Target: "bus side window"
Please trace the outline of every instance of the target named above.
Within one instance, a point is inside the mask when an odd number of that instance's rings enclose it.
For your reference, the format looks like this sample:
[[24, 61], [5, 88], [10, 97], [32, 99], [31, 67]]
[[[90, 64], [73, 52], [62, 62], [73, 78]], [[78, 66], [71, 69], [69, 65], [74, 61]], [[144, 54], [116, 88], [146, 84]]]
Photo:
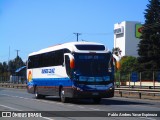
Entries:
[[70, 64], [70, 60], [69, 56], [65, 55], [65, 63], [66, 71], [68, 76], [71, 77], [71, 73]]
[[30, 64], [32, 64], [30, 59], [32, 58], [30, 56], [27, 61], [27, 68], [30, 69], [32, 68], [32, 65]]
[[31, 69], [35, 67], [34, 60], [35, 56], [30, 56], [28, 59], [28, 69]]

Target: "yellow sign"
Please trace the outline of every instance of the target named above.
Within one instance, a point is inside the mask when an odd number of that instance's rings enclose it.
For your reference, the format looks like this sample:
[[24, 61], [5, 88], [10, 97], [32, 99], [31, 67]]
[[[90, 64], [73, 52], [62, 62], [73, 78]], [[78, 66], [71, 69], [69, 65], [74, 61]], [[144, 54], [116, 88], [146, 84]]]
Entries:
[[142, 34], [142, 28], [143, 28], [142, 24], [136, 24], [135, 35], [136, 38], [140, 38]]

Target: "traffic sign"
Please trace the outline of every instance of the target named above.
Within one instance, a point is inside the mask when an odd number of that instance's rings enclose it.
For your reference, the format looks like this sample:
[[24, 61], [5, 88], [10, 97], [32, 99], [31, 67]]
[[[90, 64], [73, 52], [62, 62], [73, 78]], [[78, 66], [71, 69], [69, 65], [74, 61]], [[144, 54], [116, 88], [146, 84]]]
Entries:
[[160, 81], [160, 72], [158, 72], [157, 79], [159, 83]]
[[133, 82], [137, 82], [139, 78], [138, 73], [136, 72], [132, 72], [131, 75], [131, 81]]

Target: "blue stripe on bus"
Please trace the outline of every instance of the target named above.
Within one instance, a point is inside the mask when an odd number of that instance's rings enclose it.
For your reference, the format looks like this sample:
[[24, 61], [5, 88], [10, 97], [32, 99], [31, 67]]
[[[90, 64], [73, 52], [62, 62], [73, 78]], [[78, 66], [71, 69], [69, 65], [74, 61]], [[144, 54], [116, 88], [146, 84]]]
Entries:
[[61, 86], [59, 85], [66, 86], [72, 86], [72, 81], [68, 78], [34, 78], [34, 80], [33, 78], [31, 82], [28, 82], [28, 86], [31, 86], [29, 85], [34, 86], [32, 85], [41, 86]]

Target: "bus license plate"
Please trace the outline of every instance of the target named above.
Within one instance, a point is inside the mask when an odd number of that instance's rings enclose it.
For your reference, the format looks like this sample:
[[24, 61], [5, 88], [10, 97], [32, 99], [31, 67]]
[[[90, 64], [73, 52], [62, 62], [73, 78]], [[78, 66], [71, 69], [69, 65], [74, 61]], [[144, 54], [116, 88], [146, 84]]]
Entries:
[[99, 95], [99, 93], [98, 92], [94, 92], [94, 93], [91, 94], [93, 95]]

